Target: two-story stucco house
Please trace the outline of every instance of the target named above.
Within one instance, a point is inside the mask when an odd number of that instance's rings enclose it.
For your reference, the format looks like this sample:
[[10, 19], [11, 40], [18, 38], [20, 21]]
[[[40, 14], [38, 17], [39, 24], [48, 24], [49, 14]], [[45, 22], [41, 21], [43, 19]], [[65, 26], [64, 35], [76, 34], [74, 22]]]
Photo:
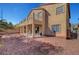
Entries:
[[70, 15], [70, 8], [69, 4], [63, 3], [49, 3], [51, 4], [47, 3], [49, 4], [41, 4], [40, 7], [33, 9], [32, 9], [27, 18], [25, 22], [21, 23], [19, 26], [19, 32], [22, 33], [27, 33], [29, 35], [33, 36], [33, 37], [37, 35], [46, 36], [54, 36], [59, 37], [70, 38], [70, 25], [69, 21]]

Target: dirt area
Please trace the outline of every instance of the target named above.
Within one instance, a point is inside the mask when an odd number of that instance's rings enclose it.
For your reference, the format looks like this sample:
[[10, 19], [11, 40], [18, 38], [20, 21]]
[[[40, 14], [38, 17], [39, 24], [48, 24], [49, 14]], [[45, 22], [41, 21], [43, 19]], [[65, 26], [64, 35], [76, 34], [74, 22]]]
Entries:
[[59, 46], [55, 46], [51, 44], [39, 41], [33, 40], [36, 38], [27, 38], [23, 36], [11, 35], [5, 36], [7, 35], [3, 36], [0, 40], [1, 40], [0, 53], [2, 55], [51, 55], [63, 53], [63, 48]]
[[51, 37], [48, 37], [44, 38], [40, 38], [34, 39], [38, 41], [45, 42], [49, 43], [55, 46], [59, 46], [63, 47], [64, 50], [62, 51], [65, 52], [60, 54], [67, 55], [78, 55], [79, 53], [79, 39], [72, 39], [68, 40], [64, 38]]
[[6, 35], [8, 36], [4, 35], [1, 39], [0, 37], [0, 54], [3, 55], [56, 55], [54, 54], [59, 55], [64, 55], [65, 54], [66, 55], [79, 54], [79, 39], [67, 40], [64, 38], [51, 37], [47, 37], [35, 38], [28, 38], [24, 36], [20, 35], [22, 36], [16, 35]]

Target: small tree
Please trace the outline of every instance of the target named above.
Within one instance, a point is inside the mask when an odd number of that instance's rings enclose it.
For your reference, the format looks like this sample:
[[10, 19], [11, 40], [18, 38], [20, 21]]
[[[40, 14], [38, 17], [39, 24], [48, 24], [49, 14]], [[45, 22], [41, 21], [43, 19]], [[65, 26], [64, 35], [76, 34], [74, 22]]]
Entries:
[[8, 24], [8, 22], [4, 20], [0, 20], [0, 28], [5, 29], [14, 29], [14, 27], [12, 23], [10, 21]]

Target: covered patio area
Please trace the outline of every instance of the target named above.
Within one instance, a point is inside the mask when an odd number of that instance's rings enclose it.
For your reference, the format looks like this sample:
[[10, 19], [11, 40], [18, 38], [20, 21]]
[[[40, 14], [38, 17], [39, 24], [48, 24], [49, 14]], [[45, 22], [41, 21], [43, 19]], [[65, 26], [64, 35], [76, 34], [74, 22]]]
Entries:
[[29, 24], [25, 26], [23, 26], [19, 29], [21, 30], [20, 33], [25, 35], [26, 36], [33, 37], [37, 37], [42, 36], [42, 31], [43, 33], [42, 29], [42, 25], [40, 24]]
[[35, 25], [29, 24], [31, 25], [27, 25], [26, 31], [27, 29], [27, 34], [28, 36], [37, 37], [41, 36], [42, 30], [42, 25], [38, 24], [33, 24]]

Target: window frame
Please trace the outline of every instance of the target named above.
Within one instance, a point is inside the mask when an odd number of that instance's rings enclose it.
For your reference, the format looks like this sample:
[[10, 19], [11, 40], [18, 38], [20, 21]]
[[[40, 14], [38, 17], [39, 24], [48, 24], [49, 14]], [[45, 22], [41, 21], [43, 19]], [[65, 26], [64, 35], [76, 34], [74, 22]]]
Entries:
[[[57, 7], [56, 10], [56, 15], [58, 15], [64, 13], [64, 5]], [[60, 11], [57, 10], [61, 9], [60, 10]]]
[[54, 24], [56, 25], [52, 25], [51, 28], [52, 32], [55, 32], [53, 31], [57, 32], [61, 32], [61, 25], [59, 24]]
[[[39, 13], [34, 13], [34, 19], [37, 20], [39, 20], [42, 16], [43, 18], [44, 13], [43, 15], [43, 12], [37, 12]], [[40, 17], [40, 15], [41, 15], [41, 16]]]
[[39, 19], [39, 14], [38, 13], [34, 13], [34, 19], [37, 20]]
[[37, 13], [39, 14], [39, 18], [43, 17], [44, 13], [42, 12]]

